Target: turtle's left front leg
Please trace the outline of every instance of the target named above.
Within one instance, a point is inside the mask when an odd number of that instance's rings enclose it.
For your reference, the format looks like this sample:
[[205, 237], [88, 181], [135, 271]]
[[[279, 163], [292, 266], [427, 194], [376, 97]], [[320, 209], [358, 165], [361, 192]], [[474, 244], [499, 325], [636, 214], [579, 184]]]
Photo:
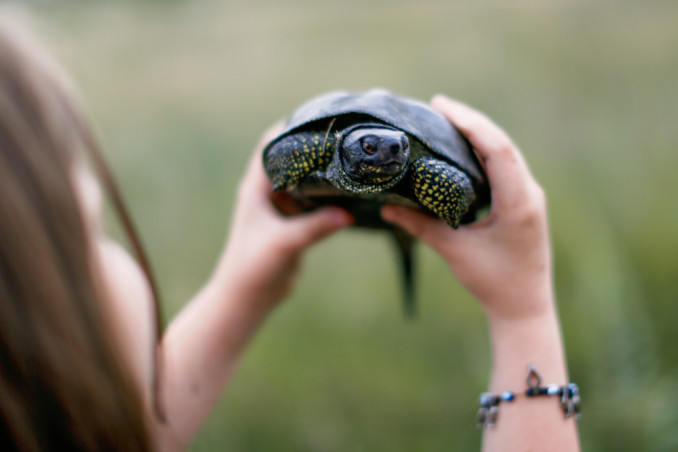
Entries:
[[453, 227], [457, 229], [462, 218], [475, 198], [475, 194], [470, 179], [462, 172], [447, 162], [428, 156], [421, 156], [412, 163], [412, 181], [414, 192], [419, 202]]

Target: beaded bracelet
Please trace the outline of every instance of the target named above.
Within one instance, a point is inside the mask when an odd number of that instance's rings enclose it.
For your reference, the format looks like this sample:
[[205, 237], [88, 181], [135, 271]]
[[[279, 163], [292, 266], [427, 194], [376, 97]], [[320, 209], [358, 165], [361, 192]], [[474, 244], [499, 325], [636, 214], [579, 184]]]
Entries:
[[[541, 377], [535, 368], [534, 364], [530, 364], [529, 372], [526, 379], [528, 388], [524, 393], [524, 397], [551, 396], [556, 396], [560, 397], [560, 403], [566, 418], [574, 417], [576, 419], [580, 419], [580, 399], [578, 386], [574, 383], [561, 386], [553, 384], [543, 387], [541, 385]], [[500, 402], [510, 402], [522, 395], [510, 391], [506, 391], [499, 395], [487, 393], [482, 393], [479, 400], [480, 404], [477, 420], [477, 426], [482, 429], [494, 427], [498, 413], [498, 407]]]

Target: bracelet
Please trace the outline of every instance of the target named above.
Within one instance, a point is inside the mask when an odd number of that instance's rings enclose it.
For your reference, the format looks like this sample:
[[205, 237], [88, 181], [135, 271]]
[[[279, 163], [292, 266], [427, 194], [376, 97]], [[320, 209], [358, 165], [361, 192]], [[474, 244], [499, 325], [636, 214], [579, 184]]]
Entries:
[[503, 392], [499, 395], [495, 395], [490, 393], [482, 393], [479, 400], [480, 405], [477, 417], [477, 426], [482, 429], [494, 427], [498, 413], [500, 402], [511, 402], [519, 397], [558, 396], [566, 419], [572, 417], [579, 419], [581, 415], [580, 410], [580, 401], [579, 388], [575, 383], [571, 383], [561, 386], [554, 384], [550, 384], [544, 387], [541, 386], [541, 377], [532, 363], [530, 365], [526, 380], [528, 388], [523, 394], [510, 391]]

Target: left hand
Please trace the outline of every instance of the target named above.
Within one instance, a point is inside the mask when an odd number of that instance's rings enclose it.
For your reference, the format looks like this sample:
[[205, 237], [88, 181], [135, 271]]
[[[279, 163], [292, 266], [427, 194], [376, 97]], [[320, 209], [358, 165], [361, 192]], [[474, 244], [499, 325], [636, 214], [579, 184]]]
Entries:
[[491, 324], [506, 323], [510, 325], [517, 324], [519, 319], [552, 318], [554, 314], [551, 256], [545, 194], [531, 173], [520, 151], [507, 134], [485, 115], [466, 105], [443, 96], [436, 96], [431, 105], [454, 124], [470, 142], [484, 165], [492, 192], [492, 207], [488, 216], [474, 223], [453, 229], [441, 221], [420, 211], [400, 206], [386, 206], [381, 213], [385, 219], [397, 224], [430, 246], [442, 256], [460, 281], [481, 302]]
[[241, 286], [241, 295], [263, 308], [271, 308], [292, 290], [298, 272], [303, 252], [317, 242], [353, 222], [352, 216], [344, 210], [336, 207], [323, 208], [310, 213], [303, 213], [288, 194], [281, 192], [272, 192], [272, 185], [265, 173], [262, 162], [262, 151], [266, 144], [281, 131], [279, 123], [266, 132], [252, 158], [244, 178], [240, 184], [232, 227], [228, 244], [220, 266], [223, 275], [230, 283]]

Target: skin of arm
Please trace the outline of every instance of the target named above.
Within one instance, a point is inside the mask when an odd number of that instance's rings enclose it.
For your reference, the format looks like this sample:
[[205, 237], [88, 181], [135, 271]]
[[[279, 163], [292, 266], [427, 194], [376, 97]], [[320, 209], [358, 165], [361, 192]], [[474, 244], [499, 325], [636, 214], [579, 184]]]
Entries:
[[[399, 225], [439, 253], [460, 281], [480, 302], [487, 316], [491, 339], [493, 357], [489, 391], [495, 395], [510, 390], [521, 394], [526, 388], [526, 377], [530, 363], [534, 363], [545, 384], [567, 384], [568, 378], [553, 288], [551, 250], [544, 192], [531, 174], [523, 157], [506, 133], [484, 115], [463, 104], [438, 94], [433, 98], [431, 106], [449, 119], [471, 142], [487, 173], [492, 193], [492, 206], [489, 215], [481, 220], [454, 230], [443, 222], [416, 210], [397, 206], [385, 206], [381, 212], [384, 219]], [[482, 449], [486, 452], [540, 451], [567, 452], [580, 450], [576, 425], [573, 419], [565, 419], [559, 403], [551, 397], [519, 398], [512, 403], [501, 403], [496, 427], [484, 431]]]
[[[327, 208], [308, 213], [302, 213], [288, 195], [272, 192], [272, 186], [263, 169], [261, 154], [264, 143], [277, 134], [279, 126], [271, 129], [264, 137], [241, 182], [228, 241], [208, 282], [170, 323], [158, 347], [154, 352], [153, 313], [149, 286], [137, 264], [122, 247], [107, 237], [100, 226], [101, 192], [91, 175], [79, 170], [76, 178], [87, 219], [94, 232], [98, 256], [113, 303], [114, 322], [124, 350], [142, 389], [157, 449], [163, 451], [185, 450], [221, 395], [239, 361], [240, 356], [268, 315], [293, 288], [305, 249], [318, 241], [352, 223], [353, 219], [346, 211], [338, 208]], [[166, 422], [160, 422], [153, 414], [153, 360], [159, 367], [161, 404], [165, 409]]]
[[221, 394], [248, 343], [267, 316], [292, 289], [298, 273], [303, 252], [316, 242], [350, 224], [354, 220], [346, 211], [336, 208], [328, 208], [309, 213], [301, 213], [284, 193], [272, 194], [272, 186], [263, 169], [261, 155], [263, 144], [276, 135], [280, 127], [275, 127], [266, 134], [252, 160], [238, 191], [236, 208], [228, 242], [212, 276], [206, 285], [171, 323], [162, 341], [164, 368], [164, 397], [170, 421], [167, 427], [161, 427], [162, 450], [181, 450], [186, 446], [209, 413]]

